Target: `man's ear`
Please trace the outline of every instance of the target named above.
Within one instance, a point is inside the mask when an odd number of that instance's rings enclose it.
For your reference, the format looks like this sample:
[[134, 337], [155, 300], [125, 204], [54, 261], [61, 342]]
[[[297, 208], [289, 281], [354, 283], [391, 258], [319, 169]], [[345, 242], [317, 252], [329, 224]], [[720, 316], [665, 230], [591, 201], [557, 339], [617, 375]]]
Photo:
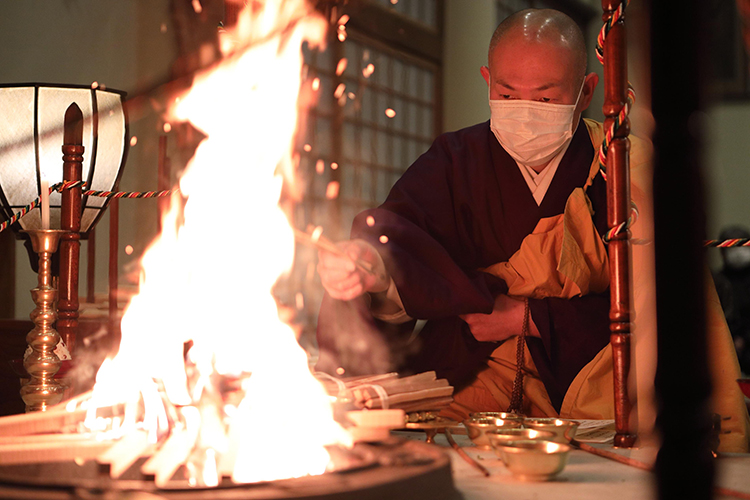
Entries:
[[480, 71], [482, 75], [488, 86], [490, 85], [490, 72], [488, 67], [486, 66], [481, 66]]
[[599, 77], [597, 73], [592, 72], [587, 75], [586, 76], [584, 81], [581, 99], [581, 106], [580, 111], [587, 109], [591, 102], [593, 95], [595, 89], [599, 81]]

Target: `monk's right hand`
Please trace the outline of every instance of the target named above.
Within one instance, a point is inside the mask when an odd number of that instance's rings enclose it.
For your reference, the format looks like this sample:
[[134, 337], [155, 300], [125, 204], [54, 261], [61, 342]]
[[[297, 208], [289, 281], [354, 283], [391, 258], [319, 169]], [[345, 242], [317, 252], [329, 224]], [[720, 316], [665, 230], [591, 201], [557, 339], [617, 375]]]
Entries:
[[[343, 255], [321, 249], [318, 253], [319, 258], [317, 268], [324, 288], [334, 299], [343, 300], [351, 300], [365, 293], [377, 293], [386, 291], [390, 283], [390, 278], [386, 271], [382, 258], [375, 248], [363, 240], [350, 240], [336, 244], [342, 251]], [[366, 263], [366, 267], [370, 267], [372, 272], [366, 271], [354, 262]]]

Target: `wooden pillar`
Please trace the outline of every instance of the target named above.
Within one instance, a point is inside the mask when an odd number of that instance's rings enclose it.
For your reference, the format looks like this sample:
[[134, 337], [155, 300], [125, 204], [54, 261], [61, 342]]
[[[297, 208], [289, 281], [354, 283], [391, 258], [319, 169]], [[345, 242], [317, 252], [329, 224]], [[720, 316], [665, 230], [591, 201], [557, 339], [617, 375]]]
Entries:
[[95, 265], [96, 257], [96, 234], [95, 229], [91, 228], [89, 232], [87, 240], [87, 293], [86, 302], [91, 303], [95, 303], [95, 277], [96, 269]]
[[119, 266], [118, 260], [119, 238], [119, 199], [114, 198], [110, 201], [109, 208], [110, 213], [109, 226], [109, 292], [108, 296], [109, 310], [109, 333], [114, 346], [119, 346], [119, 324], [118, 301], [118, 288]]
[[[171, 166], [169, 157], [167, 155], [167, 151], [168, 135], [162, 135], [159, 137], [158, 156], [158, 170], [157, 189], [161, 191], [170, 189], [171, 179]], [[165, 213], [169, 209], [170, 198], [166, 197], [157, 198], [157, 207], [158, 215], [157, 228], [160, 234], [162, 230], [162, 220]]]
[[711, 383], [707, 352], [705, 276], [707, 269], [704, 261], [705, 219], [701, 168], [705, 118], [704, 112], [703, 79], [710, 72], [705, 50], [707, 43], [706, 19], [710, 17], [707, 3], [701, 0], [688, 0], [678, 3], [651, 1], [651, 71], [652, 111], [655, 125], [653, 138], [654, 152], [654, 239], [656, 282], [657, 338], [657, 364], [655, 388], [658, 403], [657, 428], [662, 440], [655, 467], [660, 499], [710, 499], [712, 495], [715, 462], [711, 456], [712, 422], [710, 407]]
[[[631, 362], [631, 300], [629, 275], [631, 262], [630, 231], [626, 230], [614, 236], [609, 243], [610, 287], [610, 340], [613, 351], [613, 362], [616, 432], [614, 444], [619, 447], [633, 447], [637, 435], [631, 425], [630, 418], [632, 408], [628, 393], [628, 379]], [[629, 121], [627, 117], [617, 131], [609, 147], [607, 155], [607, 221], [610, 229], [626, 222], [630, 215], [629, 136]], [[627, 64], [625, 16], [622, 16], [611, 28], [604, 44], [604, 71], [605, 99], [603, 109], [605, 117], [604, 129], [608, 130], [627, 101]], [[614, 12], [622, 0], [602, 0], [605, 22]]]
[[[15, 295], [16, 273], [16, 258], [15, 260], [16, 241], [11, 230], [8, 229], [0, 233], [0, 268], [0, 319], [13, 319], [15, 316]], [[2, 408], [2, 403], [0, 403], [0, 408]]]
[[[76, 334], [78, 329], [79, 305], [78, 288], [79, 278], [81, 204], [81, 186], [71, 189], [66, 189], [62, 191], [61, 229], [69, 231], [61, 236], [60, 245], [60, 273], [57, 329], [72, 355], [75, 348]], [[63, 180], [68, 181], [80, 181], [82, 177], [82, 167], [84, 148], [82, 144], [83, 128], [83, 115], [77, 104], [73, 103], [67, 110], [65, 116], [63, 154]]]

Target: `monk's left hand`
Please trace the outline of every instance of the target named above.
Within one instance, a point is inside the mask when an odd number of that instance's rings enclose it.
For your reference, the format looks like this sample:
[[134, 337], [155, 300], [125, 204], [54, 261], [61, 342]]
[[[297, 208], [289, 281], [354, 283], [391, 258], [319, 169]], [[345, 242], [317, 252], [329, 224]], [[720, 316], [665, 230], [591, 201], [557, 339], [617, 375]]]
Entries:
[[[479, 341], [488, 341], [501, 342], [513, 336], [520, 335], [522, 330], [525, 306], [523, 300], [517, 299], [501, 294], [496, 297], [493, 310], [490, 314], [476, 313], [461, 315], [460, 317], [469, 325], [472, 335]], [[539, 337], [539, 331], [530, 316], [528, 335]]]

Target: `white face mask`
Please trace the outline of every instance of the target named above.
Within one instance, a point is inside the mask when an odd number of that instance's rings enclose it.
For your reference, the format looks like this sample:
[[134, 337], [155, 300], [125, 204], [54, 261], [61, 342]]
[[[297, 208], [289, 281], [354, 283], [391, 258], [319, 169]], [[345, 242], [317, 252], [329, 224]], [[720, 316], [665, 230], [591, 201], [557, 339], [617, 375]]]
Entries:
[[576, 102], [570, 105], [521, 100], [489, 100], [491, 115], [491, 128], [498, 141], [509, 154], [520, 164], [531, 167], [542, 165], [548, 162], [564, 148], [572, 138], [574, 113], [581, 95], [583, 87], [582, 83]]

